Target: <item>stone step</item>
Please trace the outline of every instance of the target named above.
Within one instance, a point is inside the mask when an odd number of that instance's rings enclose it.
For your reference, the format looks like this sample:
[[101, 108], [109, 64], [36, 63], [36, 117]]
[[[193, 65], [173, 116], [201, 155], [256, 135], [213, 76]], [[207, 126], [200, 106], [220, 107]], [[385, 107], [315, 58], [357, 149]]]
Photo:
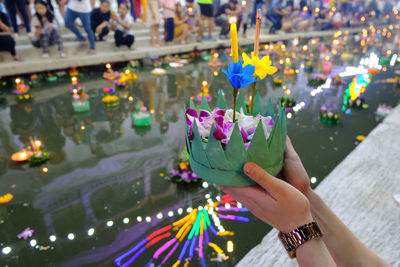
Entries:
[[[90, 56], [86, 56], [86, 50], [82, 50], [75, 54], [77, 42], [69, 42], [65, 43], [66, 49], [70, 56], [64, 59], [60, 60], [57, 55], [56, 47], [52, 47], [52, 51], [55, 56], [43, 61], [41, 57], [41, 50], [32, 48], [31, 44], [18, 47], [23, 50], [24, 62], [14, 62], [10, 56], [4, 52], [0, 52], [0, 55], [5, 61], [0, 63], [0, 76], [6, 76], [68, 68], [74, 66], [87, 66], [91, 65], [104, 64], [108, 62], [120, 62], [127, 61], [131, 59], [144, 59], [150, 57], [182, 53], [198, 50], [213, 49], [221, 47], [230, 47], [230, 39], [224, 40], [218, 40], [211, 42], [195, 42], [192, 36], [193, 41], [185, 45], [180, 45], [166, 46], [159, 48], [155, 48], [148, 45], [141, 45], [135, 44], [133, 49], [122, 48], [118, 50], [114, 49], [112, 43], [106, 42], [98, 44], [98, 48], [95, 55]], [[299, 32], [283, 34], [269, 34], [261, 33], [260, 38], [260, 43], [269, 42], [273, 42], [281, 40], [288, 40], [299, 37], [304, 38], [327, 37], [332, 36], [337, 30], [331, 31], [323, 31]], [[249, 31], [246, 38], [242, 38], [241, 33], [238, 39], [240, 46], [248, 45], [254, 43], [254, 31]], [[363, 28], [353, 28], [351, 29], [341, 29], [342, 31], [346, 30], [350, 33], [360, 33]], [[382, 28], [385, 26], [377, 26], [377, 28]]]

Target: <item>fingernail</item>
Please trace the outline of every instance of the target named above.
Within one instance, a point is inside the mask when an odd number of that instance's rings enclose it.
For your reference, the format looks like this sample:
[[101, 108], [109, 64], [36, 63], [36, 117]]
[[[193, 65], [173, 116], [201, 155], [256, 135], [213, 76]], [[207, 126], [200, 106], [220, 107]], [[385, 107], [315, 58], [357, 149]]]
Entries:
[[251, 174], [253, 167], [251, 163], [249, 162], [245, 164], [244, 167], [244, 172], [249, 176]]

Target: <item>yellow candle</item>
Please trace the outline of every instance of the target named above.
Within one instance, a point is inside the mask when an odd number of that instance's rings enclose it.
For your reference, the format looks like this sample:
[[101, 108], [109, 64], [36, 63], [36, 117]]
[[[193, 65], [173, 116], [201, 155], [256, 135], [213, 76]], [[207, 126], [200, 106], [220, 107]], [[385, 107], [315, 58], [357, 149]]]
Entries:
[[235, 64], [236, 63], [239, 61], [238, 47], [237, 32], [237, 28], [236, 23], [232, 23], [231, 26], [231, 52], [232, 58]]

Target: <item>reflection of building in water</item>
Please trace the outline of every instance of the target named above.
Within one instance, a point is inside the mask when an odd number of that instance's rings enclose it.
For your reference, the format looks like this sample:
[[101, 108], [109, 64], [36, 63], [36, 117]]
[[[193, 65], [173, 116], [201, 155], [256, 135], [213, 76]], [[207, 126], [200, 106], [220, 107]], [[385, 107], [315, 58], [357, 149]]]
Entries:
[[12, 154], [17, 151], [21, 149], [20, 145], [18, 144], [18, 140], [14, 140], [14, 136], [11, 131], [10, 127], [7, 126], [11, 124], [11, 119], [9, 115], [9, 109], [0, 109], [0, 158], [3, 158], [0, 162], [0, 175], [6, 173], [8, 166], [8, 160]]
[[[92, 151], [102, 151], [107, 158], [93, 162], [92, 155], [87, 149], [85, 145], [75, 146], [73, 150], [66, 149], [68, 165], [80, 159], [81, 163], [89, 164], [89, 167], [73, 168], [74, 170], [57, 178], [41, 188], [42, 194], [34, 203], [34, 207], [42, 211], [48, 230], [54, 230], [52, 214], [57, 213], [75, 204], [82, 205], [86, 216], [84, 224], [98, 220], [95, 210], [103, 209], [105, 207], [93, 207], [93, 195], [100, 190], [119, 184], [140, 181], [140, 187], [132, 186], [139, 191], [143, 191], [143, 198], [139, 202], [144, 202], [154, 199], [154, 193], [158, 196], [173, 195], [173, 186], [168, 189], [157, 190], [157, 183], [151, 184], [151, 178], [156, 173], [159, 180], [163, 182], [158, 175], [160, 169], [166, 171], [173, 168], [176, 152], [184, 148], [181, 135], [183, 124], [182, 119], [173, 124], [166, 133], [161, 135], [158, 127], [152, 128], [145, 137], [137, 136], [124, 136], [112, 142], [106, 143], [92, 144]], [[124, 208], [134, 206], [136, 202], [132, 202], [133, 195], [127, 195], [129, 202]], [[54, 166], [52, 172], [57, 174], [57, 167], [63, 170], [68, 166]]]

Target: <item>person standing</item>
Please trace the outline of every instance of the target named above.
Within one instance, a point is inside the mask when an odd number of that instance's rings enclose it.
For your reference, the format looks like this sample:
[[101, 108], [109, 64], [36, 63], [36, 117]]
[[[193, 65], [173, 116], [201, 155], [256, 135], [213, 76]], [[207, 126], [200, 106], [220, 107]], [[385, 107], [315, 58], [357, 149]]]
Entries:
[[24, 24], [28, 33], [32, 32], [31, 31], [31, 26], [29, 17], [28, 12], [26, 6], [26, 0], [5, 0], [4, 3], [11, 22], [14, 33], [18, 34], [19, 32], [17, 21], [17, 10], [20, 12], [23, 18]]
[[22, 61], [22, 60], [18, 55], [17, 57], [15, 46], [15, 41], [11, 34], [10, 23], [6, 14], [2, 12], [0, 12], [0, 51], [6, 51], [10, 53], [15, 61]]
[[101, 0], [100, 3], [100, 7], [93, 9], [91, 13], [91, 27], [93, 31], [97, 36], [97, 40], [102, 41], [104, 41], [104, 37], [109, 33], [109, 27], [108, 29], [110, 18], [111, 18], [110, 5], [109, 0]]
[[95, 54], [95, 37], [91, 27], [90, 17], [90, 13], [94, 5], [94, 0], [69, 0], [65, 16], [65, 23], [66, 27], [72, 31], [76, 36], [80, 42], [79, 47], [85, 47], [88, 43], [85, 37], [81, 33], [74, 23], [77, 18], [81, 20], [83, 27], [87, 34], [90, 44], [90, 48], [87, 54]]
[[154, 47], [158, 47], [162, 45], [161, 43], [159, 30], [159, 26], [161, 22], [160, 9], [160, 0], [147, 0], [147, 3], [146, 22], [150, 29], [150, 33], [151, 45]]
[[127, 48], [130, 48], [134, 42], [134, 37], [132, 28], [133, 24], [133, 17], [130, 15], [128, 5], [124, 2], [119, 5], [118, 14], [114, 15], [112, 15], [112, 18], [111, 29], [115, 31], [114, 37], [115, 39], [115, 43], [116, 47], [119, 47], [125, 45], [129, 47]]
[[202, 40], [207, 41], [212, 41], [216, 40], [212, 37], [212, 33], [214, 25], [214, 15], [213, 4], [213, 0], [198, 0], [198, 4], [200, 5], [201, 16], [200, 23], [203, 24], [199, 27], [203, 29], [204, 29], [205, 25], [205, 21], [207, 20], [208, 24], [208, 36], [202, 37]]
[[65, 57], [66, 55], [63, 50], [63, 42], [60, 34], [58, 30], [55, 22], [55, 18], [48, 6], [47, 3], [42, 0], [35, 0], [35, 10], [36, 12], [32, 19], [32, 24], [34, 28], [35, 33], [32, 42], [35, 47], [43, 49], [43, 58], [49, 58], [49, 46], [57, 44], [58, 48], [61, 57]]
[[170, 45], [171, 45], [174, 38], [174, 26], [175, 6], [177, 1], [175, 0], [161, 0], [161, 4], [163, 9], [165, 38], [165, 42]]

